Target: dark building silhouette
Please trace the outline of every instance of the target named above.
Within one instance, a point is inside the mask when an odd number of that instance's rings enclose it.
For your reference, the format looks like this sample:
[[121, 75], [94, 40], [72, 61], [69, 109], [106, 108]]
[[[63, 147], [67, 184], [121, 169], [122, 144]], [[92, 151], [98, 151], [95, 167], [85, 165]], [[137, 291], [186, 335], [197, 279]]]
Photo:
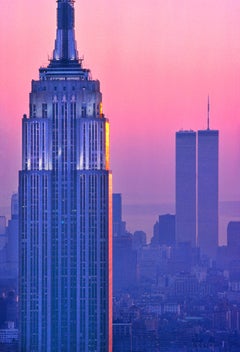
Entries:
[[119, 193], [114, 193], [112, 194], [113, 204], [113, 223], [121, 223], [122, 221], [122, 195]]
[[113, 193], [112, 198], [112, 209], [113, 217], [112, 215], [113, 223], [113, 237], [117, 236], [121, 236], [125, 231], [125, 224], [122, 220], [122, 195], [119, 193]]
[[163, 215], [160, 215], [159, 218], [158, 222], [154, 225], [154, 234], [151, 243], [155, 245], [162, 245], [171, 246], [175, 245], [176, 232], [175, 225], [175, 215], [167, 214]]
[[112, 352], [112, 273], [111, 260], [112, 256], [111, 179], [109, 168], [109, 123], [103, 114], [100, 82], [92, 79], [90, 70], [83, 68], [76, 46], [74, 25], [74, 0], [57, 0], [57, 32], [53, 56], [48, 66], [39, 68], [39, 80], [32, 80], [29, 117], [24, 115], [22, 123], [23, 136], [22, 170], [19, 177], [20, 227], [20, 335], [21, 339], [20, 350], [26, 352], [87, 352]]

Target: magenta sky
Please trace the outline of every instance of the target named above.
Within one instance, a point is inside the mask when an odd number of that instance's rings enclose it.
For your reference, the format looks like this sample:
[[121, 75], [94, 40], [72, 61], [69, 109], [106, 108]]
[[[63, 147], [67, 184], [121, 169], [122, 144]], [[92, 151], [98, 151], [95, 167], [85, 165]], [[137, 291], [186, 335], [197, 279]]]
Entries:
[[[175, 131], [181, 129], [200, 129], [206, 127], [207, 94], [210, 94], [211, 106], [211, 127], [220, 130], [220, 200], [240, 200], [240, 194], [240, 34], [240, 0], [120, 0], [77, 0], [75, 5], [76, 9], [76, 36], [80, 55], [84, 55], [85, 66], [92, 70], [93, 78], [100, 78], [105, 112], [111, 122], [111, 163], [113, 172], [114, 192], [121, 192], [126, 204], [174, 202], [174, 189]], [[20, 167], [21, 145], [21, 118], [23, 113], [28, 112], [28, 97], [31, 79], [38, 79], [38, 68], [42, 65], [46, 65], [52, 53], [55, 35], [56, 5], [55, 0], [16, 0], [12, 1], [2, 0], [0, 16], [0, 40], [1, 54], [0, 77], [0, 166], [0, 205], [8, 206], [12, 191], [17, 190], [17, 172]]]

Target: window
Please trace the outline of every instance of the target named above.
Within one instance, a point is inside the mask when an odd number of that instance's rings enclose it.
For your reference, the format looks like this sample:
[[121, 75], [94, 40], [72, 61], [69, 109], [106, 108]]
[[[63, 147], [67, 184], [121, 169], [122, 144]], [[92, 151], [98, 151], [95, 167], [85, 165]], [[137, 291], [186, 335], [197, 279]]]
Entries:
[[86, 104], [82, 105], [82, 117], [86, 117], [87, 113], [86, 115], [86, 105], [84, 105]]
[[42, 118], [47, 118], [47, 105], [48, 104], [44, 103], [42, 105]]
[[30, 104], [30, 117], [36, 117], [36, 105], [34, 104]]

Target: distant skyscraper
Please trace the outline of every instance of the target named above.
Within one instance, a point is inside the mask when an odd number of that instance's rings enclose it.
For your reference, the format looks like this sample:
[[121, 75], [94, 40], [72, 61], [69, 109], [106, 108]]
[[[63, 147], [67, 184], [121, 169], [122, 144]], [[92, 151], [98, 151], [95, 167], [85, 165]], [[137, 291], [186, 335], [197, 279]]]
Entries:
[[176, 133], [176, 242], [189, 242], [192, 246], [196, 246], [196, 132], [189, 130], [191, 131], [181, 131]]
[[218, 244], [218, 142], [219, 134], [217, 130], [212, 130], [208, 129], [204, 130], [198, 131], [198, 183], [197, 181], [198, 189], [198, 244], [202, 254], [205, 254], [213, 258], [215, 257]]
[[18, 209], [19, 211], [18, 194], [16, 193], [12, 195], [11, 202], [11, 218], [8, 222], [7, 231], [7, 241], [6, 252], [8, 270], [12, 277], [17, 278], [18, 272], [18, 268], [19, 246], [19, 226]]
[[113, 202], [113, 221], [114, 223], [123, 221], [122, 220], [122, 195], [119, 193], [114, 193], [112, 194]]
[[102, 111], [102, 98], [99, 81], [93, 81], [89, 70], [83, 68], [76, 49], [74, 25], [74, 0], [57, 0], [57, 34], [53, 56], [48, 67], [39, 69], [40, 79], [32, 82], [29, 118], [25, 115], [22, 122], [23, 140], [22, 170], [19, 177], [20, 205], [20, 332], [21, 339], [20, 352], [112, 352], [112, 306], [111, 232], [112, 228], [111, 217], [111, 176], [109, 170], [109, 124]]
[[11, 218], [18, 218], [19, 212], [19, 204], [18, 193], [14, 193], [11, 198]]
[[119, 193], [113, 193], [112, 198], [113, 203], [112, 204], [112, 213], [113, 231], [113, 236], [119, 236], [121, 235], [123, 231], [122, 212], [122, 195]]

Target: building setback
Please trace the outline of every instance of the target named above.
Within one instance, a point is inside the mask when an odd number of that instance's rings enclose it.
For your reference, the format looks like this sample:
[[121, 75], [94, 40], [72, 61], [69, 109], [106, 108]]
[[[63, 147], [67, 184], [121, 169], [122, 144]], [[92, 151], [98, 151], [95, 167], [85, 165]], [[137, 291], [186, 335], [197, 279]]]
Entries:
[[83, 68], [76, 49], [74, 25], [74, 0], [57, 0], [57, 33], [53, 55], [48, 67], [39, 69], [40, 79], [32, 82], [29, 116], [24, 115], [22, 122], [22, 169], [19, 176], [20, 232], [20, 351], [29, 352], [75, 352], [112, 352], [112, 282], [111, 205], [112, 201], [111, 188], [111, 175], [109, 169], [109, 123], [102, 112], [102, 97], [99, 80], [92, 80], [89, 70]]

